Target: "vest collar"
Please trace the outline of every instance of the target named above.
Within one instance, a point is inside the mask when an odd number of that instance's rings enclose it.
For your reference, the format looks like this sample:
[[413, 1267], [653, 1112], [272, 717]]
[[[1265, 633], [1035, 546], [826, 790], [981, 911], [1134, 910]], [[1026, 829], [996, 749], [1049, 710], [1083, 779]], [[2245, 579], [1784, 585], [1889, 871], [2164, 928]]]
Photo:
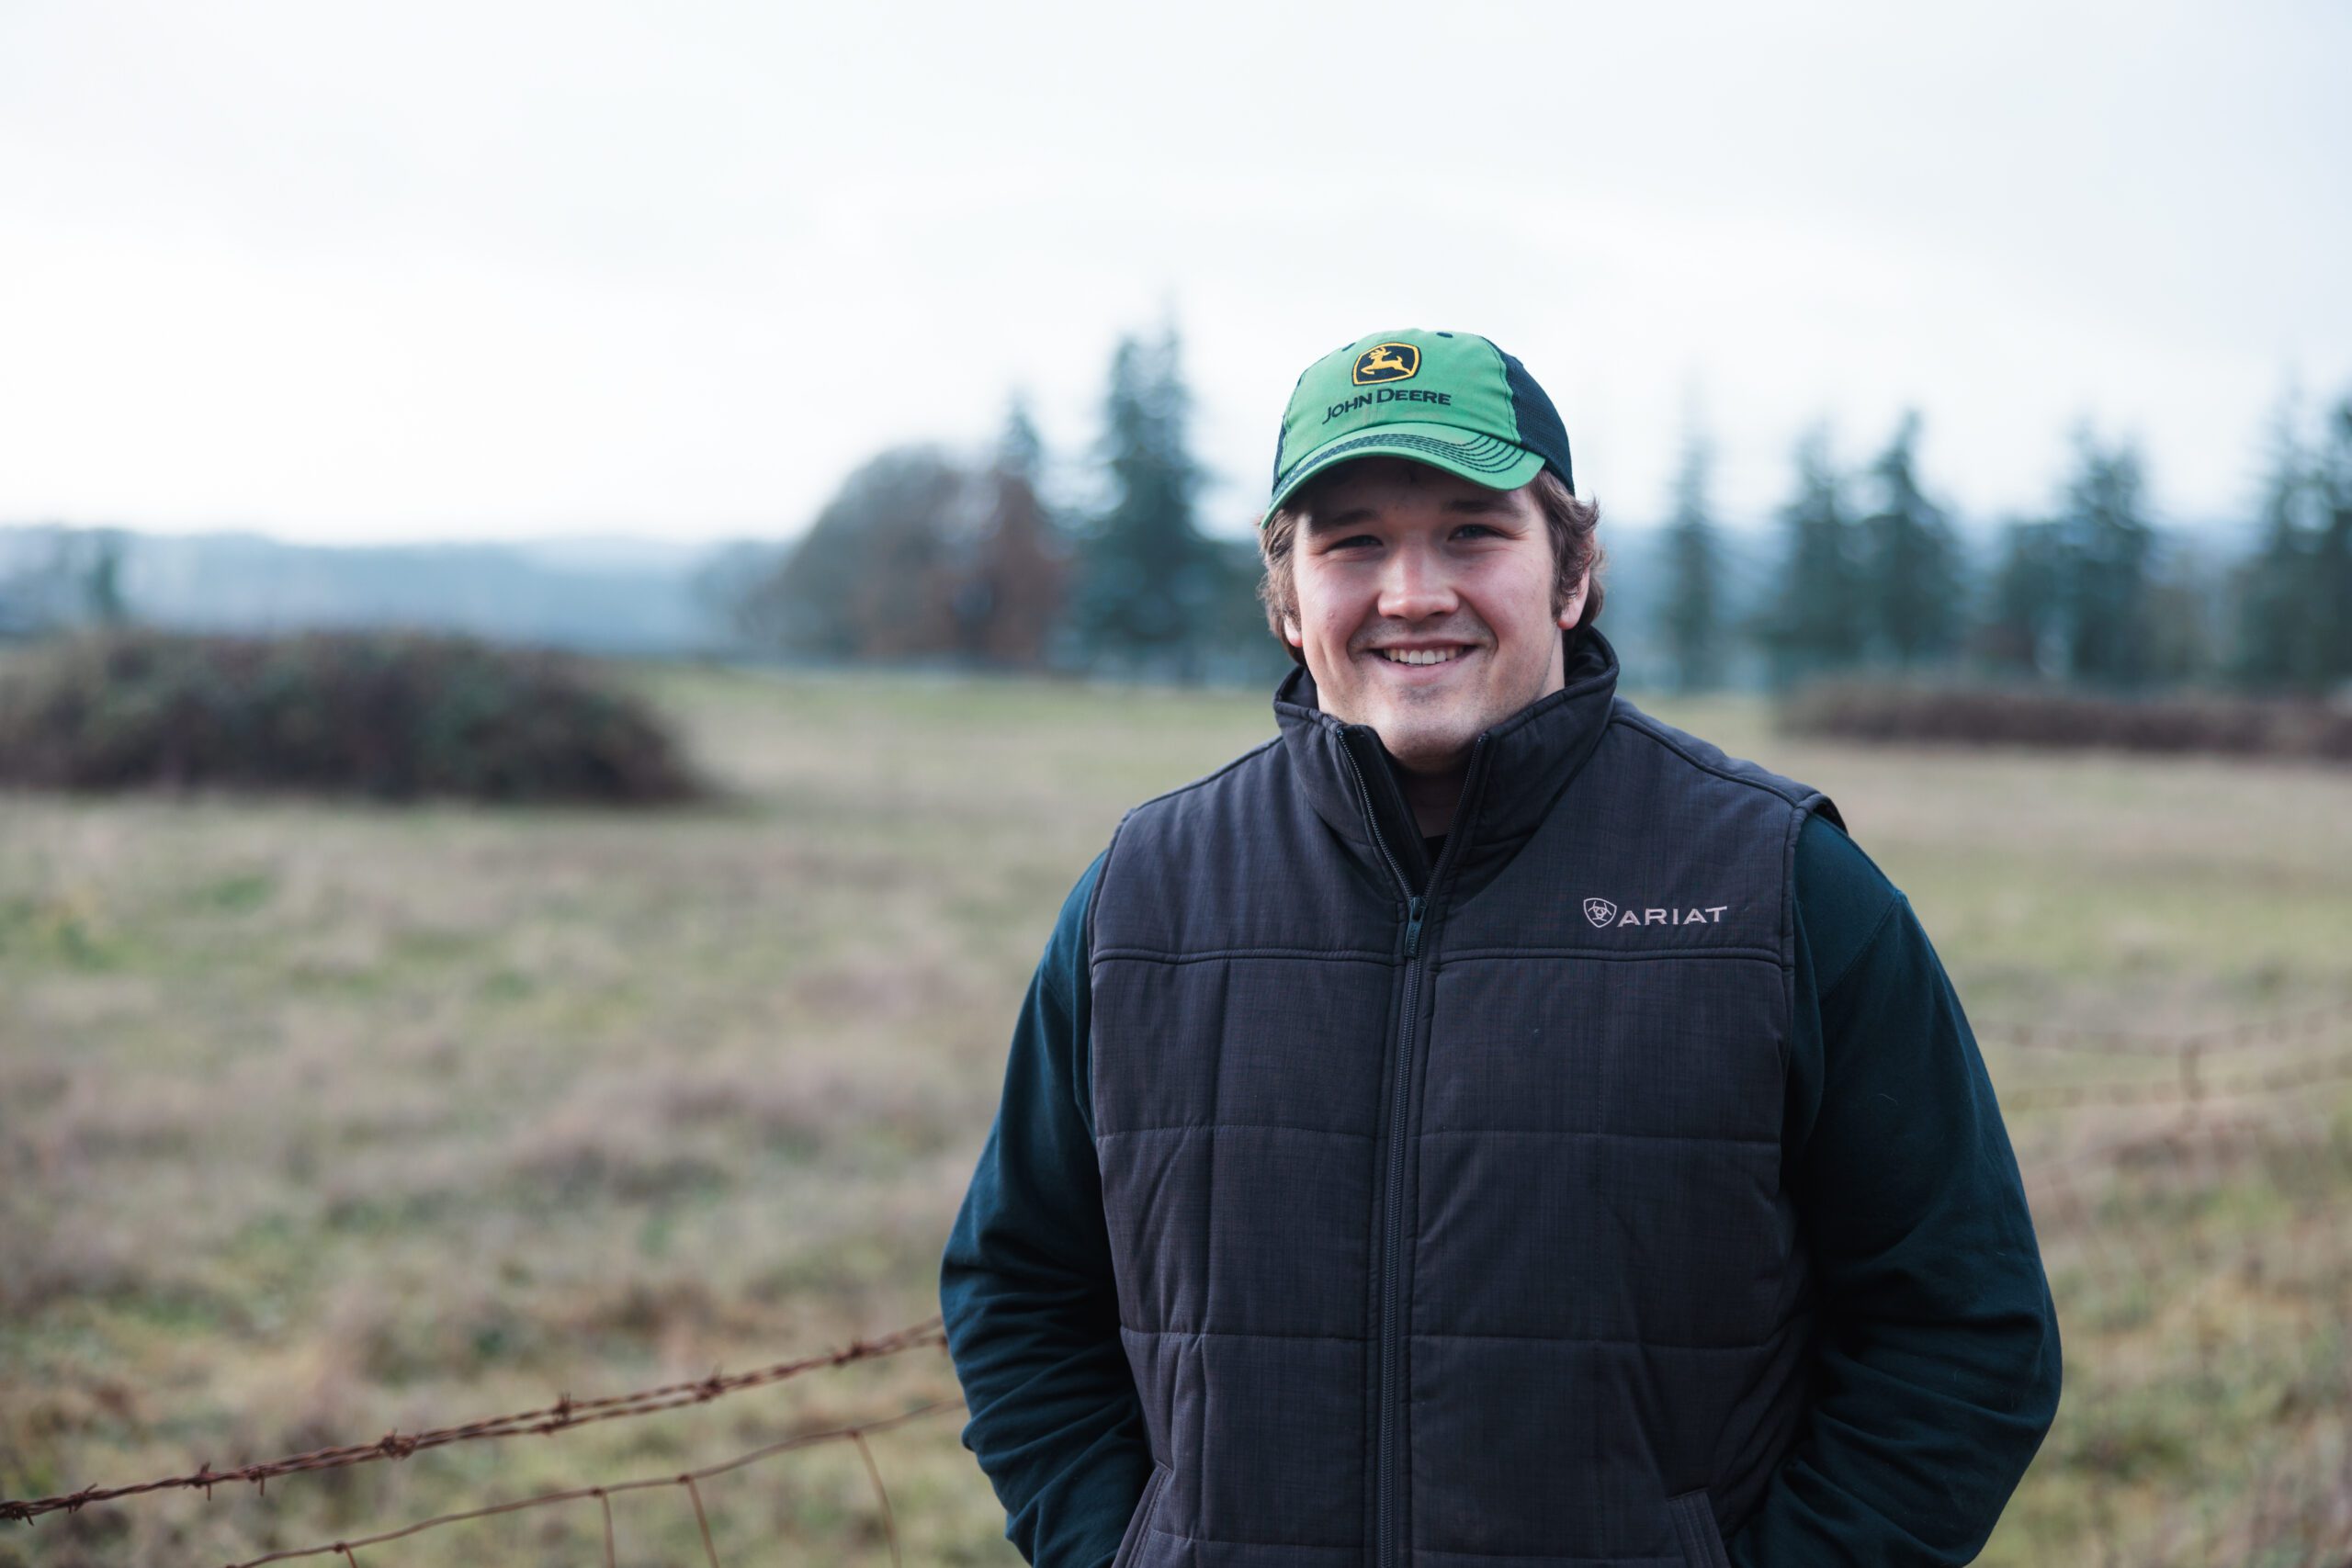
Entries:
[[[1611, 713], [1620, 664], [1612, 649], [1597, 630], [1567, 635], [1565, 684], [1479, 735], [1461, 802], [1448, 836], [1449, 887], [1464, 894], [1490, 880], [1543, 823], [1562, 790], [1590, 756]], [[1391, 857], [1410, 887], [1425, 887], [1430, 872], [1419, 834], [1396, 783], [1393, 762], [1371, 727], [1343, 722], [1321, 711], [1313, 678], [1302, 664], [1283, 681], [1272, 701], [1284, 750], [1316, 812], [1343, 842], [1375, 863]]]

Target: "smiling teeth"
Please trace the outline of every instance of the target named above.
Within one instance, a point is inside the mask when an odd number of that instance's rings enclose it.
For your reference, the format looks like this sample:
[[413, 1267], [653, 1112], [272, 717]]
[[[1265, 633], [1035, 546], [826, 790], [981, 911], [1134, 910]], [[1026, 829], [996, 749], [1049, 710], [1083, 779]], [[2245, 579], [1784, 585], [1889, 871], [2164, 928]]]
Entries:
[[1457, 657], [1460, 652], [1459, 649], [1413, 650], [1415, 649], [1380, 649], [1390, 661], [1412, 665], [1428, 665], [1448, 661]]

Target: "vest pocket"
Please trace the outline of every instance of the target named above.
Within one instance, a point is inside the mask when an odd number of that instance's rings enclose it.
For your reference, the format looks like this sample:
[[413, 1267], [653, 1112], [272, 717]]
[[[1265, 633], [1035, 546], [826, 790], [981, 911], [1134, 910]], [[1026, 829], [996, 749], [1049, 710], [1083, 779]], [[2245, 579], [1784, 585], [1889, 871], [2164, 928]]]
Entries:
[[1140, 1551], [1157, 1502], [1172, 1472], [1167, 1466], [1156, 1463], [1151, 1476], [1128, 1523], [1112, 1563], [1112, 1568], [1129, 1568]]
[[1668, 1498], [1668, 1505], [1682, 1555], [1690, 1568], [1729, 1568], [1727, 1554], [1707, 1493], [1702, 1489]]

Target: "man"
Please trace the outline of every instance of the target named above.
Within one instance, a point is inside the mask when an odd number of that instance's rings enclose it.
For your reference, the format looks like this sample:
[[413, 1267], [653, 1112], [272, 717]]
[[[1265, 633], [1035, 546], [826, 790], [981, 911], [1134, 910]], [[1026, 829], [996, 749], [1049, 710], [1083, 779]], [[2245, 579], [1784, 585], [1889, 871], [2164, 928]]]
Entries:
[[965, 1434], [1008, 1509], [1008, 1534], [1035, 1565], [1463, 1568], [1800, 1568], [1966, 1562], [1977, 1553], [2055, 1412], [2058, 1334], [2015, 1161], [1964, 1016], [1909, 906], [1849, 839], [1823, 796], [1651, 719], [1614, 696], [1617, 660], [1597, 630], [1596, 509], [1576, 498], [1565, 430], [1521, 364], [1473, 335], [1400, 331], [1357, 341], [1307, 368], [1286, 410], [1262, 537], [1270, 622], [1299, 664], [1275, 694], [1279, 736], [1204, 779], [1136, 808], [1069, 896], [1020, 1017], [999, 1115], [944, 1254], [942, 1302], [972, 1418]]

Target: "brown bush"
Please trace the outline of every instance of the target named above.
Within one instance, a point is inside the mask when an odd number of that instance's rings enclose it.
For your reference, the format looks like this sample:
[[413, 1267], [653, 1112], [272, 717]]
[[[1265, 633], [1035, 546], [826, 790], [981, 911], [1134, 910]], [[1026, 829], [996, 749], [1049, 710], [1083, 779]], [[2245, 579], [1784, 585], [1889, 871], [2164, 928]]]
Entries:
[[549, 801], [668, 802], [699, 793], [668, 729], [638, 697], [616, 689], [588, 662], [560, 653], [502, 648], [463, 637], [393, 633], [314, 633], [279, 637], [206, 636], [134, 631], [85, 636], [26, 651], [0, 671], [0, 784], [97, 791], [153, 787], [220, 787], [359, 795], [390, 801], [447, 795], [501, 802]]
[[2352, 762], [2352, 710], [2309, 699], [2238, 698], [2212, 695], [2131, 698], [2013, 688], [1843, 681], [1805, 687], [1784, 703], [1779, 717], [1783, 729], [1799, 735], [1872, 741], [2021, 746], [2050, 749], [2100, 747], [2142, 751], [2290, 757]]

